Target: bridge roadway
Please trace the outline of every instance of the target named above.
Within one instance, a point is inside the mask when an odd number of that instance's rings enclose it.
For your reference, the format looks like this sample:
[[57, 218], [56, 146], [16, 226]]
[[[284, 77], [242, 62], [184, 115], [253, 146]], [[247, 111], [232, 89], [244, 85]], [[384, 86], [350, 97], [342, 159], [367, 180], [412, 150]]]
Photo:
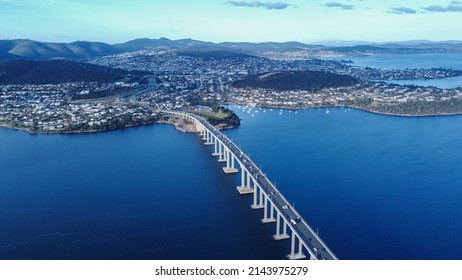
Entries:
[[[254, 203], [251, 208], [258, 209], [264, 208], [265, 219], [261, 220], [265, 223], [276, 221], [273, 217], [273, 209], [276, 210], [277, 220], [277, 228], [274, 237], [277, 240], [290, 238], [286, 231], [286, 225], [291, 229], [291, 254], [286, 256], [290, 259], [297, 259], [306, 258], [302, 250], [302, 245], [310, 256], [310, 259], [319, 260], [338, 260], [335, 255], [301, 216], [280, 192], [276, 187], [247, 155], [232, 141], [226, 136], [201, 117], [193, 114], [183, 112], [171, 111], [163, 111], [163, 113], [171, 114], [183, 117], [193, 122], [207, 141], [209, 145], [215, 144], [215, 153], [217, 153], [217, 144], [222, 145], [224, 150], [231, 153], [232, 169], [234, 169], [234, 158], [240, 164], [242, 175], [242, 186], [237, 189], [245, 189], [245, 178], [244, 173], [247, 172], [247, 177], [252, 179], [254, 186], [250, 189], [250, 181], [247, 182], [247, 192], [240, 192], [241, 194], [250, 193], [254, 194]], [[280, 232], [280, 221], [281, 217], [283, 221], [283, 233]], [[257, 205], [257, 195], [258, 189], [260, 192], [260, 200]], [[268, 218], [268, 203], [270, 203], [270, 218]], [[298, 252], [296, 252], [296, 240], [298, 240]], [[228, 153], [227, 163], [228, 167], [230, 165]], [[226, 168], [224, 168], [226, 173], [236, 173], [237, 169], [233, 172], [226, 172]]]

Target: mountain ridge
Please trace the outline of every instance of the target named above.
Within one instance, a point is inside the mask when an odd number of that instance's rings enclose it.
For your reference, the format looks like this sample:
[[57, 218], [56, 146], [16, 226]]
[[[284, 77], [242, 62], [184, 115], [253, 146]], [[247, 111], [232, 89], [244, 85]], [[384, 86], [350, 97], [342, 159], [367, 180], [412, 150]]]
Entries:
[[174, 50], [198, 48], [213, 49], [221, 49], [225, 51], [233, 51], [250, 55], [254, 55], [263, 54], [267, 52], [280, 53], [297, 52], [301, 51], [306, 52], [328, 51], [335, 52], [342, 54], [352, 52], [357, 53], [363, 51], [378, 51], [376, 52], [391, 50], [411, 51], [428, 50], [434, 49], [440, 51], [462, 52], [462, 41], [453, 40], [443, 41], [417, 40], [379, 43], [360, 41], [344, 41], [347, 42], [360, 42], [365, 44], [350, 45], [348, 44], [342, 46], [339, 40], [335, 41], [337, 45], [308, 44], [294, 41], [288, 42], [222, 42], [218, 43], [196, 40], [190, 38], [173, 40], [163, 37], [158, 39], [140, 38], [117, 44], [109, 44], [102, 42], [80, 41], [76, 41], [68, 43], [50, 42], [41, 42], [28, 39], [0, 40], [0, 61], [20, 59], [46, 60], [49, 59], [61, 59], [84, 60], [100, 56], [111, 55], [127, 52], [141, 51], [146, 50]]

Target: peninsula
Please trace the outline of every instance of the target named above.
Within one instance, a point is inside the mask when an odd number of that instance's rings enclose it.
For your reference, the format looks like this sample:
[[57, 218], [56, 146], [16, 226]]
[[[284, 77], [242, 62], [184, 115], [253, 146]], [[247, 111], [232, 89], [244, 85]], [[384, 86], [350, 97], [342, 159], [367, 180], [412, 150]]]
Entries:
[[[218, 107], [219, 104], [236, 104], [265, 107], [294, 109], [339, 106], [361, 109], [376, 113], [405, 116], [420, 116], [462, 114], [462, 87], [449, 89], [409, 85], [398, 85], [388, 81], [393, 80], [437, 79], [462, 76], [462, 71], [457, 69], [429, 68], [414, 68], [385, 70], [355, 66], [345, 59], [333, 60], [325, 55], [332, 55], [334, 49], [326, 47], [278, 43], [270, 44], [210, 44], [193, 40], [186, 43], [182, 41], [133, 41], [116, 48], [97, 48], [109, 52], [84, 52], [85, 47], [95, 48], [93, 44], [62, 45], [63, 49], [79, 49], [79, 53], [88, 53], [87, 58], [80, 57], [78, 61], [63, 60], [62, 57], [73, 56], [72, 52], [62, 53], [47, 52], [47, 57], [35, 57], [40, 60], [23, 59], [17, 51], [38, 46], [42, 48], [26, 52], [41, 55], [46, 43], [24, 41], [9, 41], [15, 55], [3, 55], [0, 65], [0, 126], [25, 130], [31, 133], [73, 133], [96, 132], [161, 122], [175, 123], [179, 129], [188, 130], [179, 123], [160, 114], [161, 110], [190, 110], [204, 117], [219, 129], [239, 126], [239, 119], [234, 113]], [[373, 48], [375, 54], [404, 53], [456, 52], [456, 49], [410, 47], [404, 51], [402, 46], [398, 49], [391, 47]], [[346, 54], [369, 55], [370, 48], [359, 48], [335, 49], [337, 55]], [[303, 52], [317, 57], [300, 57]]]

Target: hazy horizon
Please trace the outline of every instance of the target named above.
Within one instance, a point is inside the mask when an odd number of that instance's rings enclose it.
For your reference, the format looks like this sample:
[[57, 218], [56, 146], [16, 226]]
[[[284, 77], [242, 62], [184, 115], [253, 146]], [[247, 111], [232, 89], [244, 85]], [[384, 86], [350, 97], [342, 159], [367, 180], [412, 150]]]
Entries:
[[140, 37], [136, 38], [133, 38], [126, 41], [113, 43], [100, 40], [96, 40], [92, 41], [88, 40], [78, 40], [80, 39], [69, 41], [64, 40], [58, 41], [45, 41], [28, 38], [0, 38], [0, 40], [9, 40], [13, 41], [18, 40], [28, 40], [37, 42], [48, 43], [61, 43], [68, 44], [66, 43], [85, 42], [104, 43], [112, 45], [121, 44], [136, 40], [144, 39], [151, 40], [155, 40], [166, 39], [174, 41], [181, 40], [191, 40], [211, 43], [215, 44], [226, 43], [253, 43], [257, 44], [270, 43], [299, 43], [308, 44], [316, 45], [314, 44], [329, 46], [353, 46], [363, 44], [374, 44], [381, 45], [385, 44], [402, 43], [416, 44], [421, 43], [462, 43], [462, 40], [442, 40], [438, 41], [434, 40], [422, 39], [406, 40], [406, 39], [398, 41], [381, 41], [383, 42], [375, 41], [351, 40], [346, 40], [332, 39], [328, 40], [316, 41], [311, 42], [298, 40], [286, 41], [219, 41], [215, 41], [203, 40], [195, 38], [180, 38], [176, 39], [165, 37], [152, 38], [144, 37]]
[[308, 2], [300, 0], [262, 1], [232, 1], [214, 0], [194, 1], [178, 0], [168, 1], [164, 0], [154, 1], [142, 0], [128, 3], [121, 0], [115, 0], [110, 3], [100, 0], [0, 0], [0, 23], [2, 27], [1, 38], [9, 39], [26, 38], [37, 41], [56, 42], [91, 41], [107, 42], [111, 44], [124, 42], [137, 38], [160, 38], [164, 37], [172, 39], [193, 38], [197, 40], [213, 42], [283, 42], [294, 41], [308, 43], [336, 40], [357, 41], [388, 42], [411, 40], [430, 40], [435, 41], [462, 40], [462, 31], [459, 27], [462, 17], [462, 1], [414, 0], [405, 2], [397, 0], [384, 1], [340, 0], [335, 1], [315, 0]]

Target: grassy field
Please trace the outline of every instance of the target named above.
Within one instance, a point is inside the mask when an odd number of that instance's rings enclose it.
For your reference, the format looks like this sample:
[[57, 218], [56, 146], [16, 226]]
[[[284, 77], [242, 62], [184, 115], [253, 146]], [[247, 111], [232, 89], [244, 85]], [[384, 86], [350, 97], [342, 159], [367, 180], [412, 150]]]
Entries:
[[222, 120], [229, 116], [229, 113], [221, 112], [200, 111], [195, 111], [194, 113], [200, 116], [205, 118], [210, 119]]

